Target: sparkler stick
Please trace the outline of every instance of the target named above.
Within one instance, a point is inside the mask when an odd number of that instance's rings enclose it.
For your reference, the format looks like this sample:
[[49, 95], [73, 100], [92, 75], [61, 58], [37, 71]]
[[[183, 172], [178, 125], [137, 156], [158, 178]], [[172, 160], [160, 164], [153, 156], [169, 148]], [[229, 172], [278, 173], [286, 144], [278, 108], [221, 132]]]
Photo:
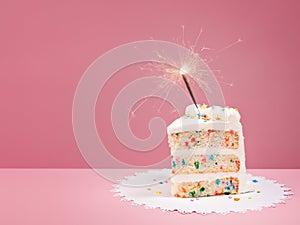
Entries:
[[199, 114], [201, 114], [197, 104], [194, 96], [189, 83], [185, 74], [183, 70], [181, 68], [180, 73], [183, 79], [188, 90], [192, 100], [195, 106], [198, 111]]

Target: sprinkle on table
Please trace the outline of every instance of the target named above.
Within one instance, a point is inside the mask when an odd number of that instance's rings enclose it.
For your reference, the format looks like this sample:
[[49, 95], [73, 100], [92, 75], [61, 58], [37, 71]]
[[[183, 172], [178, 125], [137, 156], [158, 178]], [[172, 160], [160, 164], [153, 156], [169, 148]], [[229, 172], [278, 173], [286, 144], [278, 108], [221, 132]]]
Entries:
[[163, 193], [161, 191], [157, 191], [156, 190], [155, 194], [159, 195]]
[[241, 199], [239, 198], [234, 198], [234, 201], [239, 201]]
[[258, 190], [255, 192], [259, 193], [262, 191]]
[[148, 191], [152, 190], [150, 189], [152, 188], [147, 188]]
[[252, 180], [253, 183], [257, 183], [259, 181], [255, 179]]
[[161, 182], [160, 180], [159, 184], [163, 184], [162, 180]]
[[250, 196], [247, 198], [250, 200], [253, 198]]

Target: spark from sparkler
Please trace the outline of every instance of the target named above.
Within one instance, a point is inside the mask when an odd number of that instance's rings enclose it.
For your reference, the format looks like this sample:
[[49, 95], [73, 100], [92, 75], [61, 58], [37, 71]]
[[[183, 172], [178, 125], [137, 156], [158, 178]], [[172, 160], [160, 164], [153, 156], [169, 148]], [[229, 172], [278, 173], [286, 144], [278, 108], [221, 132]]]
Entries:
[[216, 54], [218, 54], [225, 51], [226, 50], [234, 46], [243, 41], [240, 37], [239, 39], [232, 43], [231, 43], [228, 45], [216, 51]]

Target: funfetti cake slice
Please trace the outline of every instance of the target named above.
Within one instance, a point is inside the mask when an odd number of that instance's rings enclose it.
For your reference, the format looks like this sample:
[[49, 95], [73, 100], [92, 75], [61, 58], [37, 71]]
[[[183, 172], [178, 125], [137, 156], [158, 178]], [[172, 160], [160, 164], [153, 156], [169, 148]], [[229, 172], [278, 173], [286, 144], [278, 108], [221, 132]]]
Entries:
[[201, 112], [193, 105], [186, 107], [186, 113], [168, 126], [168, 139], [171, 150], [172, 164], [171, 192], [173, 196], [186, 198], [187, 197], [200, 197], [218, 195], [227, 195], [248, 192], [252, 190], [251, 182], [247, 180], [245, 161], [244, 139], [238, 110], [228, 107], [221, 107], [217, 106], [207, 107], [206, 105], [198, 106]]

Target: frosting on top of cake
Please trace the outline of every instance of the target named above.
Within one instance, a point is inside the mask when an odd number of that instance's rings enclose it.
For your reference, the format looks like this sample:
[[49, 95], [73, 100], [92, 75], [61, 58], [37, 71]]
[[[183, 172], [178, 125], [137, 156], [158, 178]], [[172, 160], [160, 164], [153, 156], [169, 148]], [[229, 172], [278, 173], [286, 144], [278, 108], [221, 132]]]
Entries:
[[230, 107], [226, 107], [214, 106], [209, 107], [205, 104], [201, 105], [197, 105], [198, 108], [193, 104], [186, 107], [185, 114], [181, 117], [177, 119], [169, 125], [167, 129], [168, 133], [171, 133], [187, 131], [191, 131], [203, 129], [213, 129], [226, 130], [230, 129], [235, 130], [240, 130], [242, 127], [240, 121], [240, 115], [238, 110]]
[[229, 122], [238, 122], [240, 119], [240, 115], [237, 109], [236, 109], [229, 107], [224, 107], [216, 106], [206, 107], [208, 106], [204, 104], [202, 105], [198, 105], [198, 110], [194, 104], [193, 104], [186, 107], [185, 114], [184, 116], [189, 116], [193, 117], [194, 116], [198, 116], [199, 118], [199, 110], [200, 112], [200, 116], [204, 116], [208, 117], [208, 120], [211, 119], [219, 120]]

